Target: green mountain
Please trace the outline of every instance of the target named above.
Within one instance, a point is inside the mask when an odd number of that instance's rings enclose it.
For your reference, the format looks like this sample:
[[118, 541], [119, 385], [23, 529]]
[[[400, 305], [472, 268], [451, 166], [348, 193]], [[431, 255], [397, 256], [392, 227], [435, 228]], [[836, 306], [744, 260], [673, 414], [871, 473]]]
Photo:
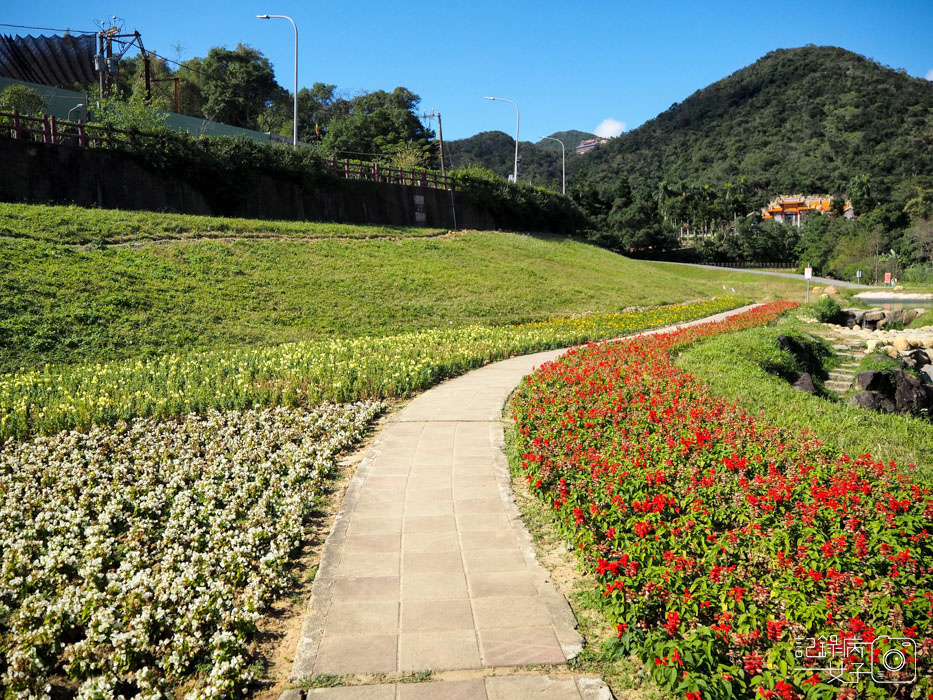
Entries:
[[[488, 169], [505, 178], [512, 174], [514, 166], [515, 148], [514, 138], [500, 131], [489, 131], [480, 133], [468, 138], [445, 142], [445, 154], [451, 168], [461, 168], [469, 166], [478, 166]], [[554, 148], [525, 141], [519, 141], [519, 181], [545, 187], [559, 192], [561, 188], [561, 157], [559, 144], [547, 141], [543, 143], [552, 144]], [[571, 146], [567, 144], [568, 169], [572, 153]], [[561, 133], [583, 133], [581, 132], [557, 132]]]
[[[561, 140], [563, 143], [568, 157], [572, 154], [579, 143], [584, 140], [595, 138], [596, 134], [575, 130], [557, 131], [549, 136]], [[554, 150], [559, 153], [561, 149], [560, 144], [554, 141], [545, 139], [541, 139], [534, 144], [542, 148]]]
[[909, 185], [933, 180], [933, 82], [916, 78], [841, 48], [809, 46], [771, 52], [755, 63], [695, 93], [644, 124], [575, 161], [574, 174], [577, 182], [610, 183], [626, 173], [632, 188], [653, 193], [662, 181], [676, 185], [718, 187], [744, 178], [746, 185], [760, 194], [846, 192], [855, 178], [872, 190], [875, 197], [904, 197]]

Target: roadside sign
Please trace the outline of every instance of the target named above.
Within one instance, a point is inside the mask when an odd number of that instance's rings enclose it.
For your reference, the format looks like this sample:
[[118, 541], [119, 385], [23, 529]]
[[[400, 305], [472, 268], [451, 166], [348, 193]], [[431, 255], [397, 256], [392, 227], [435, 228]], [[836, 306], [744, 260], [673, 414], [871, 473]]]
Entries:
[[891, 278], [892, 276], [890, 272], [886, 272], [885, 275], [884, 280], [884, 284], [887, 285], [891, 283]]
[[809, 280], [813, 277], [813, 272], [812, 267], [806, 267], [804, 275], [807, 280]]
[[857, 270], [857, 278], [860, 282], [860, 280], [862, 276], [862, 272], [859, 268], [859, 270]]

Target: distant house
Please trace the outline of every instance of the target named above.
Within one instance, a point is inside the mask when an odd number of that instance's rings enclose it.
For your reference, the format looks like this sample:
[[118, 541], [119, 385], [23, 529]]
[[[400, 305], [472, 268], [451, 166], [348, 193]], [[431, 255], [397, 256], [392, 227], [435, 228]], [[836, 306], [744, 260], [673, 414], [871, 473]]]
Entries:
[[575, 149], [575, 153], [580, 154], [590, 151], [598, 145], [606, 142], [610, 139], [601, 137], [595, 137], [595, 138], [583, 140], [579, 144]]
[[[829, 212], [832, 204], [832, 197], [825, 195], [810, 196], [798, 195], [780, 195], [772, 200], [761, 212], [762, 219], [771, 219], [781, 222], [788, 222], [800, 227], [805, 216], [812, 212]], [[848, 219], [854, 218], [854, 212], [850, 200], [845, 200], [844, 215]]]

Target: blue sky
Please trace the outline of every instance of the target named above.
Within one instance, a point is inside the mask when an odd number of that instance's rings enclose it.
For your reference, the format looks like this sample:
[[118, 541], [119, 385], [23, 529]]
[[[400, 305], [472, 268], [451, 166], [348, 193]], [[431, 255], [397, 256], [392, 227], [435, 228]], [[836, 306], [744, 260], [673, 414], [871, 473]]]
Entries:
[[[515, 133], [515, 110], [510, 104], [483, 100], [485, 94], [514, 100], [521, 109], [521, 140], [534, 140], [564, 128], [593, 131], [608, 119], [632, 129], [691, 93], [751, 63], [773, 49], [815, 44], [841, 46], [918, 77], [933, 79], [933, 1], [847, 2], [604, 2], [578, 3], [518, 0], [459, 2], [406, 0], [306, 2], [267, 0], [120, 2], [42, 0], [10, 3], [0, 12], [0, 23], [93, 31], [96, 21], [117, 14], [128, 30], [139, 29], [146, 47], [168, 58], [202, 56], [213, 46], [246, 43], [262, 51], [273, 63], [279, 83], [290, 89], [293, 84], [293, 29], [286, 20], [257, 20], [254, 15], [266, 13], [292, 16], [299, 28], [299, 86], [319, 81], [335, 84], [348, 94], [403, 85], [422, 97], [422, 110], [442, 113], [445, 139], [463, 138], [487, 129]], [[1, 33], [53, 33], [0, 26]]]

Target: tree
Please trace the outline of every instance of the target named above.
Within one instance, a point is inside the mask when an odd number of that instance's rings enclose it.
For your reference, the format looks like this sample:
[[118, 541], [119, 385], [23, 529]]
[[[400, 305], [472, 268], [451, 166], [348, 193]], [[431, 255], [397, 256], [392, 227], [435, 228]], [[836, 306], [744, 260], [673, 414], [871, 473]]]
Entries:
[[350, 107], [350, 101], [336, 94], [336, 85], [317, 82], [310, 88], [300, 88], [298, 95], [298, 113], [299, 139], [306, 142], [319, 141], [323, 139], [327, 132], [328, 124], [335, 120], [348, 114]]
[[421, 98], [404, 87], [397, 87], [391, 94], [381, 90], [361, 95], [349, 101], [346, 115], [337, 115], [328, 125], [323, 145], [331, 152], [349, 156], [367, 158], [384, 154], [389, 156], [400, 144], [411, 143], [419, 145], [425, 153], [430, 147], [429, 140], [434, 137], [434, 132], [424, 127], [416, 113]]
[[273, 107], [277, 101], [287, 98], [288, 93], [276, 83], [273, 69], [267, 58], [259, 51], [240, 43], [234, 51], [218, 47], [212, 48], [200, 67], [200, 86], [204, 101], [203, 113], [206, 118], [239, 127], [257, 129], [271, 125], [262, 119], [263, 113]]
[[44, 113], [46, 109], [46, 102], [36, 90], [24, 85], [13, 84], [4, 89], [0, 94], [0, 111], [11, 112], [15, 109], [20, 113], [26, 115], [32, 115]]

